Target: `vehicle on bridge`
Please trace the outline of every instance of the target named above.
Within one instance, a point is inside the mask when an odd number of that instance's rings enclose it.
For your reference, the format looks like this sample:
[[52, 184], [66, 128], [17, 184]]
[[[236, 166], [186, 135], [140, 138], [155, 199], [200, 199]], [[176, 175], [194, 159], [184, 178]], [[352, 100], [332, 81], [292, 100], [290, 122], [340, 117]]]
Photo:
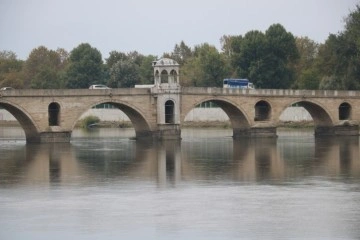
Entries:
[[3, 91], [12, 90], [15, 88], [9, 87], [2, 87], [0, 90]]
[[250, 89], [254, 89], [254, 85], [247, 79], [224, 79], [223, 82], [223, 88], [233, 88]]
[[99, 84], [95, 85], [92, 85], [88, 88], [91, 89], [111, 89], [105, 85]]

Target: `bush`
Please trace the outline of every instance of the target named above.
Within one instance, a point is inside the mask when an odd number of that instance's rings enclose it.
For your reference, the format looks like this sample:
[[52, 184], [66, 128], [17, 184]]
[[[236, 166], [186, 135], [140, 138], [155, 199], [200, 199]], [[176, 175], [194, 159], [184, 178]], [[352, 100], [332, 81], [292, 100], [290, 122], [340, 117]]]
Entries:
[[80, 126], [83, 128], [87, 128], [92, 125], [95, 124], [99, 123], [100, 121], [100, 120], [97, 116], [93, 116], [92, 115], [88, 116], [81, 120], [81, 122]]

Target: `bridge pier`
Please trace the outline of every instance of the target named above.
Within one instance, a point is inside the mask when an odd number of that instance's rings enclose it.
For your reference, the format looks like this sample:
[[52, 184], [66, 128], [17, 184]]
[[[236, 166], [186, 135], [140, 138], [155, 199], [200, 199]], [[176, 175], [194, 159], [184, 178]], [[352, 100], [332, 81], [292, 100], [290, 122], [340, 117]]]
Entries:
[[359, 126], [357, 125], [339, 125], [335, 126], [321, 126], [315, 127], [315, 136], [355, 136], [359, 135]]
[[160, 140], [180, 140], [181, 138], [181, 129], [179, 124], [159, 124], [158, 127], [158, 134], [157, 139]]
[[180, 140], [181, 138], [181, 129], [179, 124], [159, 124], [157, 129], [158, 130], [154, 131], [136, 132], [136, 139], [143, 140], [152, 140], [156, 141], [169, 140]]
[[71, 131], [62, 131], [60, 132], [43, 132], [36, 134], [38, 135], [26, 136], [26, 138], [27, 143], [69, 143], [71, 139]]
[[233, 129], [233, 137], [234, 139], [245, 138], [259, 137], [266, 138], [270, 138], [277, 137], [276, 131], [276, 127], [250, 127], [252, 128], [240, 129]]

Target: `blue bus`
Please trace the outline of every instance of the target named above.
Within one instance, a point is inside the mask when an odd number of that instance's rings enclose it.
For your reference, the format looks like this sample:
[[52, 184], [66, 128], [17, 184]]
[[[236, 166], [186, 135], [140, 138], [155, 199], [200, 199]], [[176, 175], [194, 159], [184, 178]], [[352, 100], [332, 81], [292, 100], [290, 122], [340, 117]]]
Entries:
[[253, 83], [249, 82], [249, 80], [247, 79], [224, 79], [223, 82], [223, 88], [233, 88], [250, 89], [254, 89], [254, 87]]

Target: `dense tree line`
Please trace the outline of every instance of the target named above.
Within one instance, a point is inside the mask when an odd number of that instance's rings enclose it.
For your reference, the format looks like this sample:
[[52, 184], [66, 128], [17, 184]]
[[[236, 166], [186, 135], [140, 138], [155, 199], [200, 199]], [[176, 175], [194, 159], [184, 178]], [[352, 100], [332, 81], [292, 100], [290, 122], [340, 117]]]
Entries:
[[[234, 36], [226, 35], [221, 38], [221, 51], [207, 43], [201, 44], [191, 48], [182, 41], [174, 47], [173, 51], [169, 53], [164, 53], [162, 57], [168, 57], [177, 61], [181, 67], [181, 85], [186, 86], [211, 87], [221, 87], [223, 78], [248, 78], [259, 88], [330, 89], [360, 90], [360, 4], [349, 14], [345, 20], [345, 27], [343, 31], [337, 34], [330, 34], [325, 43], [319, 44], [307, 37], [296, 37], [279, 24], [273, 24], [264, 32], [254, 30], [242, 35]], [[132, 87], [136, 84], [149, 84], [153, 82], [153, 76], [152, 61], [156, 60], [157, 56], [150, 55], [146, 56], [135, 51], [127, 53], [112, 50], [104, 63], [101, 53], [88, 43], [82, 43], [69, 53], [65, 49], [50, 50], [43, 46], [33, 49], [25, 61], [18, 60], [15, 53], [10, 51], [0, 51], [0, 86], [10, 86], [16, 88], [86, 88], [93, 84], [106, 84], [110, 87]]]

